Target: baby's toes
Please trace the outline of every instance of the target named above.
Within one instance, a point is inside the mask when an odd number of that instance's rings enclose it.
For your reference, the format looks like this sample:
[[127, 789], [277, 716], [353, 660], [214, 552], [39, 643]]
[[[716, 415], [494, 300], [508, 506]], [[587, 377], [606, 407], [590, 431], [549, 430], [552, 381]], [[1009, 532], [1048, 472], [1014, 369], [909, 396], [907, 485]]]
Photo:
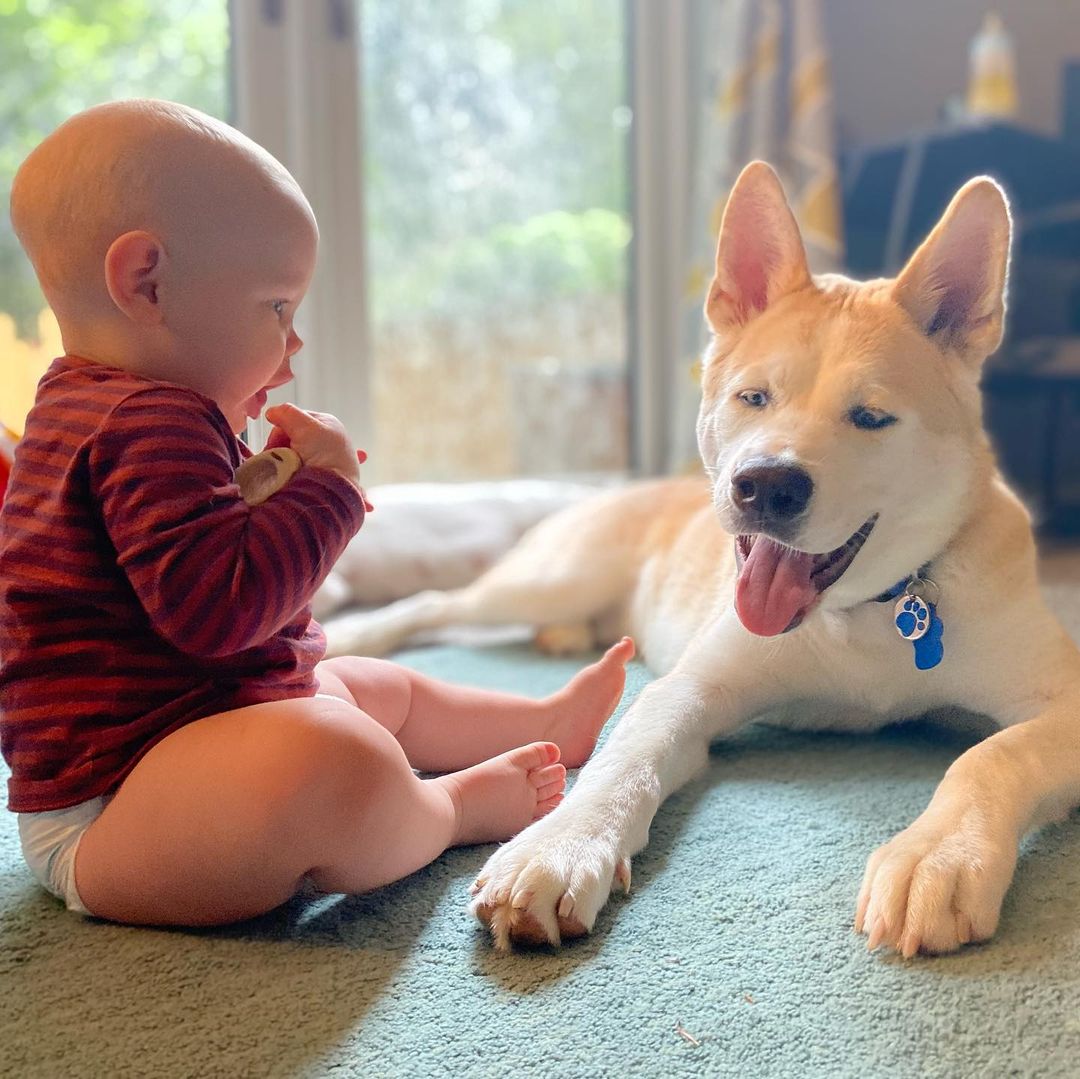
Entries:
[[532, 786], [539, 792], [554, 785], [561, 789], [565, 786], [566, 774], [566, 768], [561, 764], [554, 764], [536, 769], [529, 773], [529, 780]]
[[563, 799], [567, 796], [564, 794], [555, 794], [544, 801], [537, 801], [537, 811], [531, 816], [535, 823], [545, 817], [554, 809], [556, 809], [563, 804]]
[[532, 743], [510, 751], [507, 755], [517, 767], [524, 769], [531, 776], [550, 767], [554, 767], [560, 758], [560, 749], [554, 742], [545, 741]]
[[633, 638], [626, 636], [608, 649], [603, 657], [603, 661], [616, 663], [624, 665], [634, 658], [636, 648]]
[[565, 782], [559, 781], [541, 787], [536, 790], [536, 799], [538, 803], [543, 803], [556, 796], [563, 793], [565, 789]]
[[562, 791], [558, 791], [543, 799], [538, 801], [533, 820], [538, 820], [548, 814], [558, 806], [565, 799], [565, 793]]

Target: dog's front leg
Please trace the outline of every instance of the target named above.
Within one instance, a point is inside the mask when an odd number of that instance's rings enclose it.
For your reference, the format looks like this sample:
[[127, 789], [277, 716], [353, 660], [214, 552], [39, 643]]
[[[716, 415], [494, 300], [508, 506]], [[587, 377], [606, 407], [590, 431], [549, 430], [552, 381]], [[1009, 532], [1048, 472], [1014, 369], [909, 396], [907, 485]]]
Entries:
[[935, 954], [953, 951], [967, 943], [989, 939], [997, 927], [1002, 901], [1013, 876], [1020, 839], [1032, 829], [1061, 816], [1080, 803], [1080, 689], [1060, 696], [1048, 710], [1031, 720], [1003, 730], [965, 752], [949, 769], [926, 810], [912, 825], [874, 853], [869, 860], [858, 901], [855, 928], [869, 937], [869, 947], [887, 946], [909, 958], [920, 952]]
[[662, 800], [704, 768], [711, 739], [740, 725], [757, 713], [752, 689], [708, 682], [684, 662], [672, 673], [647, 686], [611, 734], [606, 744], [584, 769], [565, 802], [494, 853], [478, 876], [472, 910], [491, 930], [496, 947], [507, 948], [510, 943], [554, 943], [589, 933], [616, 880], [629, 889], [630, 857], [645, 846], [653, 817]]

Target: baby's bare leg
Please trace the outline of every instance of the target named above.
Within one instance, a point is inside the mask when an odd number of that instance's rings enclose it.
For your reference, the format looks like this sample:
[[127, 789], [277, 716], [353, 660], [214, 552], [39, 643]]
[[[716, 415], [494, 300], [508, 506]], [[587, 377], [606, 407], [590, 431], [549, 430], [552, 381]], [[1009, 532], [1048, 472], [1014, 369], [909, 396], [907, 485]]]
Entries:
[[559, 745], [563, 764], [575, 768], [587, 761], [602, 727], [619, 702], [625, 682], [625, 665], [634, 654], [634, 643], [626, 637], [608, 651], [602, 659], [579, 672], [564, 688], [544, 699], [532, 699], [513, 694], [444, 683], [385, 660], [356, 657], [341, 657], [324, 661], [317, 666], [321, 690], [362, 708], [396, 736], [412, 766], [423, 771], [440, 772], [463, 768], [522, 744], [543, 739]]
[[555, 806], [560, 798], [565, 774], [553, 745], [528, 746], [464, 773], [423, 781], [414, 775], [399, 744], [384, 728], [358, 709], [332, 701], [307, 699], [255, 706], [196, 721], [164, 739], [138, 763], [100, 818], [84, 834], [76, 860], [76, 882], [87, 909], [102, 917], [138, 924], [208, 925], [230, 922], [265, 912], [292, 896], [306, 876], [325, 891], [363, 892], [403, 877], [434, 859], [450, 845], [507, 838]]

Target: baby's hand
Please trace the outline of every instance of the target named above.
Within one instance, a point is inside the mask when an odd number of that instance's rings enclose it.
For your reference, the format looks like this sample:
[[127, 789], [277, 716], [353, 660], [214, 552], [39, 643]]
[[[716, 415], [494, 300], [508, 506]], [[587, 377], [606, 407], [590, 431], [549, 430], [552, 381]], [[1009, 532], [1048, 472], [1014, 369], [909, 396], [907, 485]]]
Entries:
[[275, 426], [266, 443], [267, 449], [283, 446], [289, 447], [297, 453], [305, 465], [334, 471], [360, 488], [358, 455], [340, 421], [330, 414], [304, 411], [292, 404], [286, 403], [268, 408], [264, 417]]

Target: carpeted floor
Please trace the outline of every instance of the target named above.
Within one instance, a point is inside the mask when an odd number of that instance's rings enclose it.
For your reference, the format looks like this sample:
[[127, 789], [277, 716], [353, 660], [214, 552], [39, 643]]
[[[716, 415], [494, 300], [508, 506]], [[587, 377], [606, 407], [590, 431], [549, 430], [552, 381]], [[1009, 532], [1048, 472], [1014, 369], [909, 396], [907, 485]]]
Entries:
[[[661, 807], [648, 849], [634, 863], [634, 894], [614, 901], [601, 916], [596, 936], [563, 950], [498, 956], [466, 911], [467, 885], [491, 848], [455, 850], [415, 877], [367, 897], [297, 900], [263, 919], [221, 932], [175, 932], [128, 929], [71, 916], [36, 887], [18, 857], [14, 817], [0, 818], [0, 1076], [298, 1076], [427, 1077], [778, 1076], [1077, 1076], [1080, 1066], [1080, 815], [1027, 841], [996, 941], [950, 958], [908, 961], [869, 955], [850, 929], [854, 898], [867, 853], [917, 815], [965, 740], [915, 725], [866, 738], [791, 734], [758, 729], [715, 751], [707, 774]], [[486, 650], [443, 647], [405, 654], [404, 661], [438, 676], [543, 694], [559, 685], [578, 664], [543, 659], [518, 646]], [[1050, 566], [1053, 598], [1075, 630], [1080, 622], [1080, 569], [1075, 560]], [[645, 682], [639, 666], [631, 674], [627, 699]]]

